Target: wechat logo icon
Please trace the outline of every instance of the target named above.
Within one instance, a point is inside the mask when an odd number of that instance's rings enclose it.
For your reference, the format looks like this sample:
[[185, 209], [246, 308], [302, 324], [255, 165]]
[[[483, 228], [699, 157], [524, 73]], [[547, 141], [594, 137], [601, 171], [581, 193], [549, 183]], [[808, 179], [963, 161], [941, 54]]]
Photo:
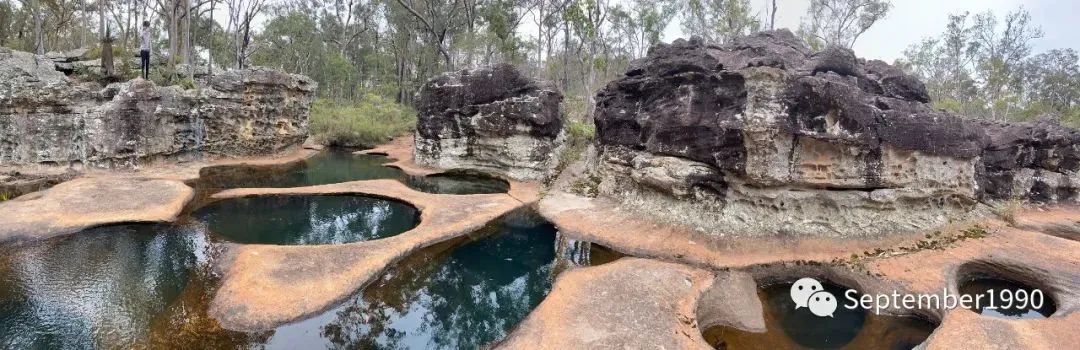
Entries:
[[825, 291], [821, 283], [813, 278], [803, 278], [796, 281], [792, 286], [790, 292], [791, 299], [795, 304], [795, 308], [807, 307], [815, 315], [821, 317], [832, 317], [837, 307], [837, 299], [832, 293]]

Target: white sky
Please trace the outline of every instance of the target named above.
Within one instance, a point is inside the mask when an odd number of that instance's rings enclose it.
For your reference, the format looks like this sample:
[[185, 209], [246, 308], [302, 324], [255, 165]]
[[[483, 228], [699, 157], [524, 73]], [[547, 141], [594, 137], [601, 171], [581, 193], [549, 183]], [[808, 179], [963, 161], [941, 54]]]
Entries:
[[[1044, 36], [1034, 41], [1033, 54], [1056, 48], [1072, 48], [1080, 51], [1080, 0], [892, 0], [893, 8], [885, 19], [877, 23], [859, 38], [854, 47], [858, 56], [891, 62], [902, 55], [904, 49], [926, 37], [936, 36], [944, 31], [949, 14], [965, 12], [979, 13], [991, 10], [1000, 18], [1010, 11], [1022, 6], [1030, 12], [1034, 24], [1041, 26]], [[778, 0], [777, 28], [789, 28], [794, 31], [798, 26], [801, 18], [809, 6], [809, 0]], [[665, 32], [663, 40], [668, 42], [683, 36], [678, 20], [671, 23]], [[756, 11], [763, 14], [767, 0], [750, 0]]]

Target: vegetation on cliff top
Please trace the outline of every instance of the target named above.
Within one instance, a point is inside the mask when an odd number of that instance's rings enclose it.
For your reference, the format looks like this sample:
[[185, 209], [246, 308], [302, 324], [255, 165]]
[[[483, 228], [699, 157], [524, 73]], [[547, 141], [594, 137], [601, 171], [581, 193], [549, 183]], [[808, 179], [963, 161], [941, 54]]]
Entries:
[[406, 134], [414, 129], [416, 124], [416, 112], [410, 108], [375, 94], [367, 94], [356, 102], [344, 100], [317, 99], [311, 108], [310, 131], [316, 142], [327, 145], [350, 147], [369, 147], [387, 142], [394, 137]]
[[[138, 51], [140, 21], [150, 19], [154, 34], [153, 51], [159, 83], [176, 83], [169, 67], [180, 63], [227, 68], [261, 65], [307, 75], [318, 81], [320, 97], [361, 102], [372, 93], [408, 106], [424, 82], [441, 72], [505, 62], [515, 65], [532, 76], [555, 82], [567, 97], [565, 106], [571, 119], [589, 121], [596, 91], [607, 82], [622, 75], [631, 61], [642, 57], [673, 27], [719, 44], [757, 31], [777, 29], [777, 11], [797, 5], [784, 1], [716, 0], [480, 0], [472, 1], [404, 0], [340, 1], [315, 0], [201, 1], [179, 0], [141, 1], [131, 0], [27, 1], [0, 1], [0, 46], [41, 53], [95, 46], [109, 27], [120, 76], [134, 76], [138, 66], [134, 53]], [[1027, 120], [1051, 114], [1068, 124], [1080, 125], [1080, 69], [1076, 48], [1059, 48], [1036, 52], [1035, 45], [1043, 35], [1037, 19], [1022, 7], [1008, 13], [953, 13], [939, 35], [913, 44], [895, 63], [926, 81], [935, 106], [964, 116], [1000, 120]], [[831, 44], [854, 48], [861, 35], [908, 3], [885, 0], [805, 0], [809, 7], [793, 30], [815, 50]]]

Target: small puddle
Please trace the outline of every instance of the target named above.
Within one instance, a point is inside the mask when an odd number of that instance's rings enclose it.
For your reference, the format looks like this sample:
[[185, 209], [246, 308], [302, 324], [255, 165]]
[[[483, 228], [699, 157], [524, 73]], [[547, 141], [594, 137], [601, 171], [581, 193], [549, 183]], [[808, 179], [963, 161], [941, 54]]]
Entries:
[[704, 330], [703, 335], [708, 343], [719, 349], [912, 349], [922, 343], [937, 326], [933, 323], [914, 317], [901, 317], [878, 315], [860, 308], [852, 310], [842, 306], [846, 301], [843, 296], [847, 288], [828, 283], [824, 284], [825, 290], [842, 299], [832, 317], [817, 317], [805, 307], [796, 309], [791, 297], [791, 282], [764, 287], [759, 291], [766, 328], [765, 333], [755, 333], [727, 327], [714, 327]]
[[208, 244], [200, 235], [174, 227], [145, 224], [134, 224], [93, 228], [79, 233], [36, 242], [26, 246], [0, 246], [0, 348], [112, 348], [119, 344], [136, 344], [145, 340], [150, 321], [168, 306], [184, 289], [194, 268], [205, 263]]
[[400, 348], [423, 349], [476, 349], [501, 339], [534, 308], [538, 305], [550, 290], [553, 276], [555, 228], [550, 224], [529, 219], [510, 219], [490, 226], [473, 235], [435, 245], [411, 255], [360, 293], [321, 315], [276, 329], [266, 344], [269, 348]]
[[1004, 279], [988, 277], [975, 277], [960, 285], [959, 292], [963, 295], [970, 295], [973, 299], [978, 298], [981, 302], [969, 304], [974, 312], [988, 316], [1011, 319], [1030, 319], [1047, 318], [1056, 312], [1056, 305], [1051, 296], [1044, 291], [1016, 282]]
[[250, 244], [301, 245], [339, 244], [390, 237], [412, 229], [419, 223], [419, 212], [413, 207], [403, 202], [363, 196], [328, 195], [303, 196], [299, 195], [263, 196], [236, 198], [219, 201], [202, 208], [191, 215], [204, 224], [207, 230], [232, 242]]

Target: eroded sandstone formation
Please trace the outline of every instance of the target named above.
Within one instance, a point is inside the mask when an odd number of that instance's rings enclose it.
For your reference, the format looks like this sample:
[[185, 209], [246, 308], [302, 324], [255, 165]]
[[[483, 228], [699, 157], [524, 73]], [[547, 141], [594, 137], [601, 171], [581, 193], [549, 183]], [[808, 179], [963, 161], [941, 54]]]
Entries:
[[924, 84], [885, 62], [860, 60], [849, 49], [833, 48], [814, 53], [787, 30], [761, 32], [718, 47], [693, 40], [654, 47], [646, 58], [633, 63], [625, 75], [598, 92], [596, 109], [597, 153], [589, 168], [599, 193], [618, 199], [623, 203], [714, 234], [859, 236], [921, 230], [966, 217], [986, 201], [1015, 198], [1043, 202], [1076, 202], [1080, 179], [1080, 132], [1048, 122], [1029, 124], [1002, 124], [960, 118], [932, 108]]
[[199, 153], [232, 156], [268, 154], [302, 143], [307, 136], [309, 109], [317, 84], [307, 77], [258, 68], [225, 72], [199, 82], [196, 89], [185, 90], [176, 86], [160, 87], [143, 80], [111, 84], [103, 88], [95, 83], [77, 83], [55, 69], [52, 60], [29, 53], [0, 49], [0, 165], [44, 164], [102, 166], [132, 166], [145, 159], [184, 156]]
[[447, 73], [431, 80], [421, 88], [417, 105], [419, 116], [415, 138], [415, 159], [418, 164], [448, 169], [459, 168], [480, 170], [504, 175], [517, 180], [537, 180], [549, 177], [557, 165], [563, 138], [563, 119], [560, 107], [563, 96], [552, 84], [531, 79], [510, 65], [504, 64], [488, 68]]

